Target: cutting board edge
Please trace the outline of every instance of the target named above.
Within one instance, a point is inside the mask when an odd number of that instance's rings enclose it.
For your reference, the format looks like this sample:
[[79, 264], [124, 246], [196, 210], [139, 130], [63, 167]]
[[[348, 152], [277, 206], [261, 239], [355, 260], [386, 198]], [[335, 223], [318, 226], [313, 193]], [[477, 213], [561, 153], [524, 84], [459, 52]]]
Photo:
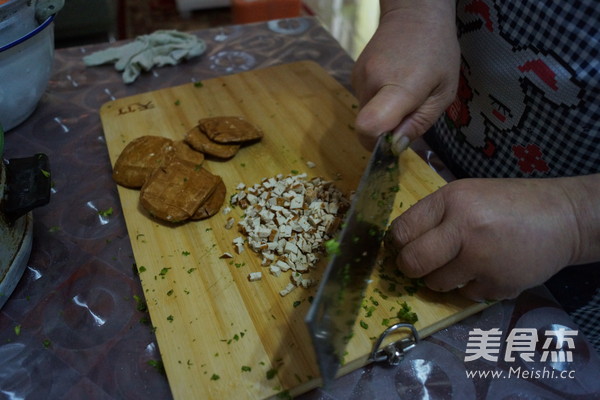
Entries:
[[[424, 339], [441, 330], [446, 328], [463, 319], [476, 314], [491, 306], [491, 303], [476, 303], [458, 313], [443, 319], [434, 324], [417, 331], [419, 335], [419, 342]], [[368, 354], [343, 365], [336, 376], [338, 378], [365, 366], [372, 363], [373, 361], [369, 359], [370, 354]], [[408, 335], [404, 335], [401, 337], [405, 337]]]

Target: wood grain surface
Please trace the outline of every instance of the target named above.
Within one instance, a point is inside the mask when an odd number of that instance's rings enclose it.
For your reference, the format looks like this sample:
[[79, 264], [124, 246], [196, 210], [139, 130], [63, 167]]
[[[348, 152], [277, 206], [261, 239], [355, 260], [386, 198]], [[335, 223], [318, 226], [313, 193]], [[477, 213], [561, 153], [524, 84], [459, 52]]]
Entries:
[[[290, 280], [290, 275], [272, 276], [261, 264], [260, 258], [250, 250], [237, 254], [231, 240], [240, 235], [235, 228], [225, 229], [226, 219], [232, 216], [238, 221], [244, 212], [235, 207], [229, 215], [220, 213], [206, 220], [175, 225], [166, 224], [153, 219], [139, 207], [139, 191], [118, 187], [119, 194], [142, 285], [171, 389], [175, 399], [261, 399], [283, 394], [297, 395], [319, 385], [319, 374], [304, 318], [316, 289], [296, 289], [284, 298], [278, 293]], [[144, 135], [157, 135], [179, 139], [203, 117], [227, 115], [242, 115], [265, 131], [263, 141], [242, 148], [234, 158], [226, 161], [205, 160], [204, 167], [223, 178], [230, 197], [238, 183], [252, 185], [267, 177], [300, 172], [334, 181], [338, 188], [348, 194], [357, 187], [369, 155], [358, 143], [353, 127], [358, 101], [316, 63], [306, 61], [266, 68], [118, 99], [102, 105], [100, 113], [112, 165], [129, 140]], [[340, 375], [366, 364], [375, 340], [389, 324], [396, 322], [395, 317], [404, 301], [418, 314], [417, 330], [424, 337], [486, 307], [464, 300], [455, 293], [437, 294], [421, 288], [414, 294], [409, 293], [413, 284], [399, 277], [391, 265], [383, 264], [375, 269]], [[443, 185], [444, 181], [410, 149], [401, 156], [401, 182], [393, 215], [398, 215], [420, 199]], [[263, 271], [262, 281], [248, 282], [248, 273]], [[317, 274], [326, 267], [324, 258], [317, 267]], [[233, 259], [219, 258], [225, 252], [233, 253]], [[314, 169], [307, 166], [307, 161], [315, 163]]]

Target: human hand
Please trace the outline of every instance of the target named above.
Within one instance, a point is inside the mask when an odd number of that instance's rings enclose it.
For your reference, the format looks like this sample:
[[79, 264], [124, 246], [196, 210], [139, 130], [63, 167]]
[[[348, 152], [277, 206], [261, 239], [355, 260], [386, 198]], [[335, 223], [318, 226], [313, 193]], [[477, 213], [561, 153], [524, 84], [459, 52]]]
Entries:
[[396, 261], [398, 266], [406, 276], [413, 278], [423, 277], [426, 285], [433, 290], [445, 292], [457, 288], [464, 296], [477, 301], [513, 298], [526, 289], [542, 283], [565, 266], [581, 260], [580, 256], [587, 251], [582, 246], [583, 240], [577, 218], [581, 213], [576, 211], [564, 185], [569, 178], [555, 179], [465, 179], [452, 182], [417, 203], [393, 221], [386, 237], [386, 244], [400, 249]]
[[353, 70], [352, 81], [361, 109], [357, 116], [355, 124], [360, 141], [368, 149], [372, 149], [378, 136], [384, 132], [394, 130], [395, 142], [402, 135], [412, 140], [425, 132], [439, 117], [444, 110], [454, 99], [458, 84], [460, 61], [460, 51], [456, 34], [454, 0], [420, 0], [382, 1], [380, 24], [373, 37], [359, 57]]

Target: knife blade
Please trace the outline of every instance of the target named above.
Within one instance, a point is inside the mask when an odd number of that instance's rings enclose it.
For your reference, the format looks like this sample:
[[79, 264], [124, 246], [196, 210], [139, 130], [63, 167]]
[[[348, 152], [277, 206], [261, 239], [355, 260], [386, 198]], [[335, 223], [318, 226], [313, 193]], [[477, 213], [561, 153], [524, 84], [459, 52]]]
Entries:
[[328, 386], [333, 380], [343, 361], [347, 344], [352, 336], [352, 330], [379, 251], [398, 189], [399, 173], [398, 154], [392, 151], [392, 134], [388, 132], [379, 137], [375, 148], [360, 181], [341, 231], [336, 240], [336, 249], [329, 261], [322, 278], [317, 292], [305, 319], [312, 341], [324, 386]]

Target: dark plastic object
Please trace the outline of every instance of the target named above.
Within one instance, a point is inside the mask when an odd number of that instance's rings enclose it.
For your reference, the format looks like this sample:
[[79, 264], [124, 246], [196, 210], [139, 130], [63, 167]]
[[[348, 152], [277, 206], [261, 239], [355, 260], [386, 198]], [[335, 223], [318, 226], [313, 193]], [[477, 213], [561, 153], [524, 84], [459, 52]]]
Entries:
[[10, 219], [16, 219], [27, 213], [35, 208], [48, 204], [50, 197], [50, 192], [51, 184], [49, 158], [44, 154], [40, 153], [30, 157], [10, 159], [5, 165], [7, 186], [5, 192], [5, 197], [1, 211]]

